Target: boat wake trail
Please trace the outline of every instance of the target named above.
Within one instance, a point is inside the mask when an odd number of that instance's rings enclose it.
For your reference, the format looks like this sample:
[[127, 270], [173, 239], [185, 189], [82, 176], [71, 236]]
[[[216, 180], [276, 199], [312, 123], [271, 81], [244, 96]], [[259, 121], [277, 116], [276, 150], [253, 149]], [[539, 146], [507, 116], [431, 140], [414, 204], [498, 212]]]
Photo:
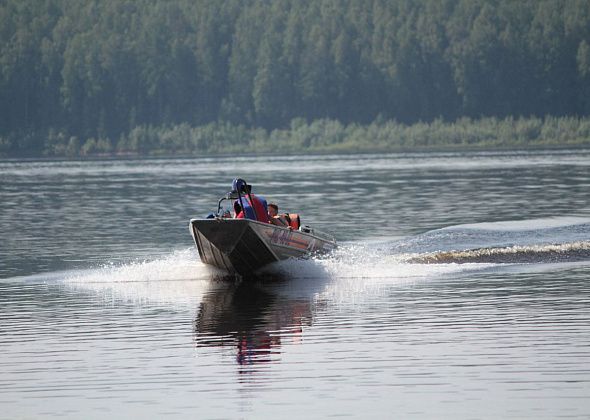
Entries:
[[[522, 270], [526, 271], [568, 266], [572, 263], [590, 266], [590, 219], [573, 218], [552, 219], [457, 225], [394, 241], [359, 241], [343, 243], [329, 255], [307, 260], [288, 260], [266, 266], [261, 273], [263, 280], [299, 279], [297, 283], [301, 288], [337, 283], [340, 287], [350, 279], [351, 290], [360, 285], [383, 284], [453, 276], [483, 271]], [[210, 280], [229, 279], [226, 273], [202, 263], [195, 248], [191, 247], [147, 260], [140, 260], [117, 263], [108, 262], [98, 267], [34, 275], [19, 280], [26, 282], [60, 283], [77, 290], [101, 293], [107, 299], [120, 299], [133, 301], [184, 302], [192, 304], [203, 292]]]
[[460, 225], [435, 230], [396, 242], [381, 245], [389, 255], [396, 258], [398, 262], [413, 264], [546, 264], [590, 261], [590, 219], [571, 217]]
[[[328, 259], [321, 259], [316, 261], [335, 277], [386, 278], [408, 278], [446, 276], [477, 271], [501, 270], [509, 266], [513, 269], [519, 266], [528, 271], [532, 269], [572, 263], [585, 264], [590, 262], [590, 219], [567, 217], [558, 218], [460, 225], [435, 230], [396, 241], [362, 242], [342, 244]], [[293, 269], [293, 275], [299, 275], [306, 270], [299, 268]]]
[[[370, 298], [395, 284], [401, 286], [467, 276], [487, 272], [555, 270], [570, 267], [571, 263], [590, 265], [590, 220], [568, 219], [562, 220], [542, 220], [461, 225], [430, 231], [423, 234], [392, 241], [359, 241], [343, 243], [329, 255], [307, 260], [288, 260], [269, 265], [261, 273], [261, 281], [270, 280], [274, 291], [292, 299], [321, 296], [339, 300], [360, 302], [362, 297]], [[90, 293], [101, 296], [107, 304], [114, 302], [136, 305], [156, 305], [191, 310], [219, 283], [211, 280], [230, 279], [225, 273], [200, 262], [196, 249], [191, 247], [149, 260], [141, 260], [124, 263], [108, 263], [99, 267], [48, 274], [45, 278], [31, 277], [31, 281], [55, 282], [81, 293]]]
[[429, 253], [408, 258], [407, 262], [411, 263], [424, 264], [457, 263], [457, 264], [470, 263], [496, 263], [509, 264], [575, 262], [580, 261], [590, 260], [590, 241], [570, 243], [543, 245], [499, 247], [483, 248], [470, 250], [454, 251], [444, 251]]

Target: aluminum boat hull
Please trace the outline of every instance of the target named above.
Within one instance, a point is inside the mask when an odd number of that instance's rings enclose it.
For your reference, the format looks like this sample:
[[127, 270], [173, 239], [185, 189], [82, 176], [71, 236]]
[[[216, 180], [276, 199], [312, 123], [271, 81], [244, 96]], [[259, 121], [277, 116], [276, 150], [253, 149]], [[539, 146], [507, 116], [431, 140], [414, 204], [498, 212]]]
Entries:
[[316, 234], [293, 230], [269, 224], [247, 219], [235, 219], [216, 218], [212, 219], [193, 219], [188, 223], [202, 262], [224, 270], [229, 273], [244, 276], [254, 275], [258, 270], [272, 263], [290, 258], [304, 258], [314, 254], [320, 254], [328, 252], [336, 247], [336, 243], [331, 239]]

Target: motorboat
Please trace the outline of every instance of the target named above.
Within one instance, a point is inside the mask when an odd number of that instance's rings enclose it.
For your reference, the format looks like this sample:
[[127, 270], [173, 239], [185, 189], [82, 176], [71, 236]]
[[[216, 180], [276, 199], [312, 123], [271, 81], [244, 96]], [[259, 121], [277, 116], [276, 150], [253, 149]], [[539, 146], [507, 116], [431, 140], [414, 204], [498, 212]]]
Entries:
[[228, 200], [242, 200], [248, 192], [243, 192], [232, 190], [218, 201], [217, 213], [211, 214], [206, 218], [195, 218], [190, 220], [189, 228], [203, 263], [225, 270], [230, 274], [237, 274], [244, 277], [254, 276], [258, 270], [272, 263], [291, 258], [307, 258], [311, 256], [325, 254], [335, 249], [337, 245], [335, 239], [330, 235], [304, 225], [296, 229], [276, 225], [245, 218], [238, 219], [231, 217], [229, 211], [223, 209], [223, 201]]

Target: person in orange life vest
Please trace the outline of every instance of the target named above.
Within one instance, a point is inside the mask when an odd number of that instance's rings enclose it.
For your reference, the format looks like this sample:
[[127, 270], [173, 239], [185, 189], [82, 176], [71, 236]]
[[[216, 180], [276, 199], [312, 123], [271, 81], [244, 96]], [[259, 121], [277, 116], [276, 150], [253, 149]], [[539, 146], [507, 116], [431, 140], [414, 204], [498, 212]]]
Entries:
[[232, 185], [234, 191], [240, 192], [240, 199], [234, 202], [234, 209], [236, 209], [236, 203], [240, 205], [241, 211], [237, 212], [235, 218], [245, 218], [259, 221], [265, 223], [270, 223], [266, 199], [261, 196], [256, 196], [251, 193], [251, 185], [249, 185], [242, 179], [234, 179]]
[[284, 213], [278, 214], [278, 207], [275, 203], [271, 203], [268, 205], [269, 209], [269, 216], [271, 216], [271, 221], [273, 218], [279, 220], [286, 226], [291, 230], [295, 230], [299, 229], [300, 225], [300, 218], [298, 214], [292, 213]]
[[268, 212], [269, 218], [271, 223], [277, 226], [286, 227], [290, 229], [292, 229], [284, 215], [279, 215], [278, 212], [278, 205], [274, 203], [269, 203], [268, 206]]

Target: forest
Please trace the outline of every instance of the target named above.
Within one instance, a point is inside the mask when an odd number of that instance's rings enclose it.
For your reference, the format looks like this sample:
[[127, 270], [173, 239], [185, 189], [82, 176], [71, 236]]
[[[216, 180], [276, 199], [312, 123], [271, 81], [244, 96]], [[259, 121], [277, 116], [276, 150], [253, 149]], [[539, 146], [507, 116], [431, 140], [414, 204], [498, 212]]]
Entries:
[[237, 150], [259, 152], [317, 150], [391, 150], [420, 147], [590, 144], [590, 0], [87, 0], [0, 0], [0, 156], [73, 156], [98, 154], [223, 153]]

